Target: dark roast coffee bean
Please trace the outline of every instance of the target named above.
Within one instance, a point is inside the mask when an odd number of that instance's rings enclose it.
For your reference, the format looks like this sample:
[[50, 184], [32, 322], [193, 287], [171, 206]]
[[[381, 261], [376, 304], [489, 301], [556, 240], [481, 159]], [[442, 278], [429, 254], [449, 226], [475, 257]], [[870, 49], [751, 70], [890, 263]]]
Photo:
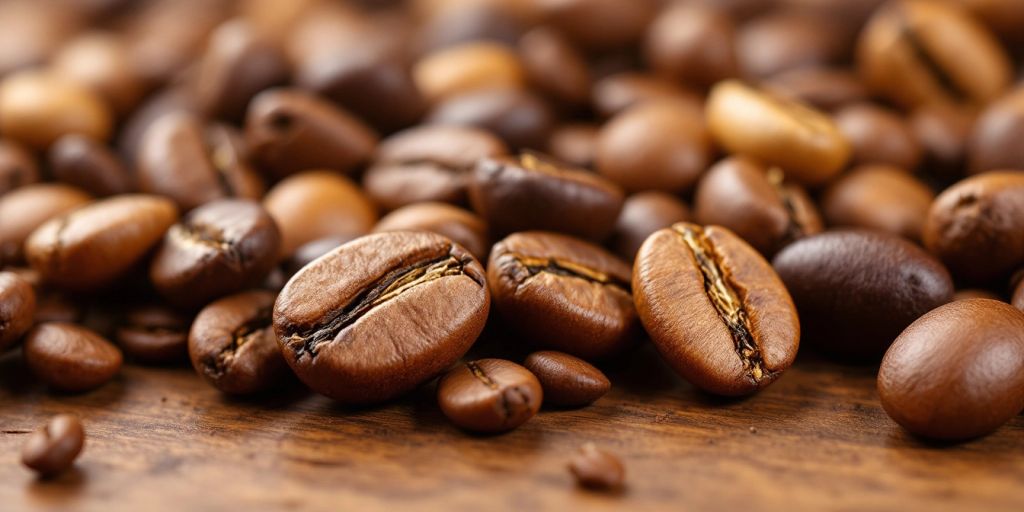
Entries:
[[631, 107], [653, 100], [673, 100], [692, 106], [694, 110], [702, 110], [703, 100], [697, 93], [682, 87], [674, 82], [654, 76], [630, 72], [621, 72], [600, 79], [594, 85], [592, 93], [592, 103], [595, 110], [604, 118], [609, 118]]
[[89, 89], [99, 96], [119, 113], [123, 114], [131, 110], [142, 96], [145, 84], [135, 69], [127, 43], [124, 38], [109, 32], [97, 31], [86, 32], [65, 44], [53, 58], [50, 68], [55, 75]]
[[842, 176], [827, 189], [821, 201], [822, 210], [829, 225], [873, 229], [899, 235], [914, 241], [919, 241], [934, 195], [930, 188], [905, 170], [900, 168], [882, 165], [870, 165], [856, 168]]
[[525, 230], [546, 230], [566, 233], [593, 240], [602, 240], [609, 235], [621, 210], [624, 199], [624, 192], [611, 182], [586, 171], [562, 167], [534, 153], [524, 153], [516, 157], [501, 157], [481, 159], [475, 169], [469, 192], [472, 207], [487, 223], [492, 232], [500, 235]]
[[741, 26], [737, 32], [735, 43], [738, 63], [743, 75], [755, 79], [769, 77], [777, 73], [798, 68], [825, 66], [839, 62], [846, 55], [850, 40], [849, 35], [830, 18], [780, 10], [757, 18]]
[[437, 386], [438, 402], [442, 411], [456, 426], [470, 431], [496, 433], [514, 429], [522, 425], [536, 414], [540, 408], [543, 396], [541, 384], [529, 370], [512, 362], [499, 359], [483, 359], [461, 364], [442, 377]]
[[165, 364], [182, 360], [187, 352], [187, 342], [189, 319], [178, 313], [165, 307], [153, 305], [145, 305], [130, 308], [118, 324], [114, 332], [115, 341], [129, 358], [140, 362], [152, 364]]
[[485, 261], [490, 248], [489, 238], [486, 223], [475, 214], [457, 207], [442, 203], [431, 203], [427, 202], [408, 205], [382, 217], [374, 228], [374, 232], [399, 231], [407, 230], [432, 232], [445, 236], [465, 248], [478, 260]]
[[1024, 172], [992, 171], [963, 180], [942, 192], [932, 204], [923, 232], [923, 241], [927, 248], [939, 257], [959, 280], [971, 283], [980, 283], [1006, 277], [1024, 263]]
[[0, 139], [0, 196], [23, 186], [38, 182], [40, 178], [38, 166], [32, 156], [18, 144], [12, 141]]
[[85, 433], [81, 422], [76, 415], [60, 414], [52, 418], [42, 427], [31, 434], [22, 449], [21, 458], [23, 464], [44, 477], [54, 476], [69, 469], [82, 450], [85, 439]]
[[200, 312], [193, 323], [188, 339], [188, 352], [196, 372], [217, 389], [229, 394], [246, 394], [258, 392], [279, 385], [288, 370], [272, 327], [272, 313], [275, 295], [266, 291], [250, 291], [226, 297], [210, 304]]
[[807, 104], [815, 108], [831, 112], [846, 105], [867, 101], [869, 97], [869, 92], [856, 73], [842, 68], [827, 68], [813, 67], [811, 68], [799, 68], [776, 74], [761, 83], [765, 90], [782, 98]]
[[282, 178], [301, 171], [317, 168], [326, 168], [347, 173], [370, 158], [378, 138], [373, 130], [354, 117], [326, 100], [292, 89], [271, 89], [258, 94], [248, 106], [245, 131], [246, 141], [252, 157], [259, 167], [277, 178]]
[[597, 368], [583, 360], [562, 352], [552, 351], [541, 351], [530, 354], [524, 362], [524, 367], [536, 376], [542, 386], [545, 403], [565, 407], [581, 407], [592, 403], [603, 396], [610, 390], [611, 384], [607, 377]]
[[0, 353], [15, 344], [28, 329], [33, 325], [36, 309], [36, 295], [31, 284], [12, 272], [2, 271], [0, 275]]
[[847, 105], [833, 116], [838, 129], [852, 146], [851, 164], [887, 164], [913, 171], [921, 161], [922, 149], [907, 123], [896, 113], [869, 103]]
[[593, 169], [597, 147], [599, 131], [597, 125], [580, 123], [578, 124], [567, 124], [557, 128], [552, 132], [547, 143], [548, 150], [554, 158], [569, 165], [583, 169]]
[[25, 243], [26, 258], [34, 269], [38, 271], [45, 281], [61, 287], [77, 291], [90, 291], [108, 285], [132, 269], [159, 241], [167, 230], [177, 220], [177, 210], [172, 202], [161, 197], [142, 195], [121, 195], [91, 204], [50, 220], [35, 230]]
[[480, 158], [504, 155], [508, 149], [500, 139], [484, 130], [468, 127], [436, 125], [427, 125], [412, 128], [394, 135], [384, 140], [377, 149], [374, 165], [367, 171], [363, 181], [366, 192], [376, 203], [386, 210], [393, 210], [412, 203], [428, 201], [439, 201], [465, 205], [468, 185], [473, 167]]
[[513, 149], [529, 149], [542, 150], [553, 127], [554, 119], [549, 107], [539, 98], [529, 92], [516, 89], [500, 88], [491, 88], [472, 91], [453, 96], [435, 107], [429, 114], [425, 122], [433, 124], [446, 124], [475, 127], [486, 130], [498, 136]]
[[591, 85], [590, 73], [585, 60], [578, 50], [558, 32], [546, 27], [538, 27], [524, 34], [518, 43], [519, 54], [528, 82], [535, 88], [556, 102], [561, 102], [567, 108], [584, 104], [589, 100]]
[[625, 262], [598, 246], [563, 235], [540, 232], [521, 232], [511, 235], [493, 246], [488, 264], [488, 279], [494, 304], [511, 328], [520, 331], [529, 342], [544, 348], [552, 348], [585, 358], [605, 358], [620, 353], [637, 338], [639, 326], [630, 291], [630, 268]]
[[287, 362], [299, 378], [313, 390], [345, 403], [377, 403], [407, 392], [451, 366], [469, 349], [485, 326], [490, 302], [483, 269], [464, 249], [438, 234], [421, 232], [394, 232], [369, 235], [345, 244], [305, 267], [289, 281], [274, 304], [274, 329]]
[[694, 216], [698, 223], [723, 226], [738, 235], [760, 252], [769, 257], [786, 245], [800, 238], [818, 233], [823, 230], [823, 223], [813, 202], [801, 186], [784, 182], [783, 169], [767, 166], [745, 157], [730, 157], [713, 166], [698, 184], [694, 202]]
[[1024, 146], [1020, 142], [1024, 136], [1024, 87], [1019, 87], [1007, 95], [989, 104], [980, 114], [971, 132], [968, 144], [969, 162], [969, 170], [972, 174], [991, 170], [1010, 169], [1024, 169]]
[[473, 41], [437, 50], [419, 60], [413, 69], [413, 77], [418, 88], [431, 104], [436, 104], [454, 96], [482, 89], [497, 88], [520, 89], [525, 85], [526, 75], [519, 57], [512, 49], [505, 45], [487, 41]]
[[102, 99], [89, 90], [54, 74], [36, 70], [28, 70], [7, 75], [0, 82], [0, 132], [6, 137], [35, 150], [43, 150], [61, 136], [70, 133], [80, 133], [99, 140], [106, 140], [112, 129], [112, 113]]
[[[362, 235], [354, 235], [352, 236], [331, 236], [317, 239], [306, 243], [298, 247], [285, 262], [284, 267], [286, 274], [285, 278], [289, 278], [304, 267], [325, 254], [346, 243]], [[282, 288], [285, 283], [281, 282]]]
[[620, 489], [624, 486], [625, 470], [623, 463], [618, 457], [611, 453], [598, 448], [592, 443], [586, 443], [572, 456], [568, 468], [580, 486], [597, 490], [607, 490], [614, 491]]
[[55, 390], [70, 392], [84, 392], [100, 386], [113, 379], [121, 368], [123, 357], [118, 348], [93, 331], [77, 325], [55, 322], [38, 325], [26, 334], [23, 353], [26, 363], [34, 375]]
[[668, 78], [700, 87], [709, 87], [718, 81], [736, 76], [738, 72], [735, 47], [735, 26], [730, 17], [718, 9], [696, 4], [673, 3], [664, 8], [648, 29], [644, 48], [646, 59], [655, 71]]
[[986, 435], [1017, 416], [1024, 407], [1024, 313], [1003, 302], [984, 299], [968, 299], [954, 302], [931, 311], [910, 325], [895, 341], [883, 359], [878, 376], [878, 390], [882, 405], [891, 418], [912, 433], [929, 438], [960, 440]]
[[788, 369], [796, 355], [800, 340], [800, 328], [795, 307], [783, 283], [760, 254], [727, 229], [715, 226], [703, 227], [688, 223], [680, 223], [651, 235], [640, 249], [634, 266], [633, 287], [637, 310], [645, 328], [659, 351], [676, 372], [700, 388], [713, 393], [732, 396], [752, 393], [772, 383]]
[[78, 188], [61, 184], [42, 183], [25, 186], [0, 196], [0, 266], [17, 263], [24, 261], [23, 244], [32, 232], [52, 218], [60, 216], [89, 203], [93, 198]]
[[950, 301], [954, 290], [951, 278], [945, 268], [929, 254], [914, 244], [893, 235], [867, 231], [832, 231], [799, 240], [783, 249], [774, 259], [774, 267], [791, 294], [799, 312], [805, 340], [821, 347], [824, 351], [852, 360], [877, 360], [905, 327], [926, 312]]
[[129, 172], [118, 158], [106, 145], [82, 135], [71, 134], [60, 137], [51, 147], [48, 154], [51, 171], [56, 180], [78, 187], [98, 197], [103, 197], [127, 193], [133, 189]]
[[631, 263], [640, 247], [647, 237], [658, 230], [669, 227], [673, 224], [690, 220], [690, 210], [683, 201], [674, 196], [661, 192], [652, 191], [634, 194], [628, 197], [618, 218], [609, 244], [618, 255], [626, 261]]
[[256, 202], [240, 200], [218, 200], [197, 208], [170, 227], [150, 266], [150, 279], [160, 293], [174, 304], [184, 307], [200, 306], [218, 297], [255, 285], [263, 279], [277, 261], [281, 242], [280, 232], [270, 214]]

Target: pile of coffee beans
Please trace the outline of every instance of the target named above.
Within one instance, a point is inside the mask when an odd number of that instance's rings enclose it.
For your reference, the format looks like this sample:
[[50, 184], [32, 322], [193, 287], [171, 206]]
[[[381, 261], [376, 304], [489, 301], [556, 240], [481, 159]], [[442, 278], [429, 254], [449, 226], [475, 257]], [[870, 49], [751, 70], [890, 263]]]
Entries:
[[[1013, 83], [1024, 67], [1024, 2], [1017, 0], [291, 0], [9, 0], [0, 5], [0, 350], [20, 350], [33, 376], [56, 392], [86, 392], [110, 382], [124, 364], [191, 363], [199, 377], [226, 394], [265, 393], [296, 382], [345, 404], [381, 404], [424, 386], [436, 386], [438, 408], [456, 426], [475, 433], [516, 429], [546, 407], [586, 407], [615, 385], [598, 369], [648, 343], [687, 381], [710, 394], [748, 396], [785, 377], [801, 346], [847, 365], [877, 365], [880, 403], [895, 421], [919, 437], [961, 441], [990, 433], [1024, 410], [1024, 88]], [[60, 417], [29, 441], [24, 463], [47, 475], [66, 468], [83, 446], [78, 420]], [[622, 461], [595, 446], [585, 446], [570, 465], [583, 486], [621, 488]], [[492, 333], [516, 346], [480, 343]]]

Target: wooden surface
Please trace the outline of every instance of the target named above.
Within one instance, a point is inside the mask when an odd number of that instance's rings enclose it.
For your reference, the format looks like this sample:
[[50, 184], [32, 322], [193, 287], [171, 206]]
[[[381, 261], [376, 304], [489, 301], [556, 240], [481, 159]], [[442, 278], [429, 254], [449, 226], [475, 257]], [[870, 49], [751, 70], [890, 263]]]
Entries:
[[[228, 399], [200, 381], [189, 368], [125, 368], [118, 380], [86, 395], [51, 395], [30, 382], [16, 352], [0, 358], [0, 510], [341, 510], [570, 510], [589, 509], [660, 510], [933, 510], [1024, 511], [1024, 416], [1019, 416], [992, 436], [961, 445], [928, 445], [911, 438], [887, 418], [877, 401], [873, 368], [848, 368], [801, 357], [794, 369], [762, 393], [744, 400], [722, 400], [699, 393], [672, 374], [647, 348], [609, 372], [616, 385], [611, 394], [585, 410], [543, 412], [516, 432], [492, 437], [468, 436], [449, 425], [436, 407], [432, 384], [398, 403], [371, 409], [347, 409], [295, 386], [271, 396], [246, 400]], [[55, 481], [39, 481], [17, 462], [26, 433], [58, 412], [75, 412], [84, 418], [88, 440], [74, 471]], [[565, 466], [571, 451], [588, 440], [619, 454], [626, 462], [628, 488], [616, 496], [578, 490]]]

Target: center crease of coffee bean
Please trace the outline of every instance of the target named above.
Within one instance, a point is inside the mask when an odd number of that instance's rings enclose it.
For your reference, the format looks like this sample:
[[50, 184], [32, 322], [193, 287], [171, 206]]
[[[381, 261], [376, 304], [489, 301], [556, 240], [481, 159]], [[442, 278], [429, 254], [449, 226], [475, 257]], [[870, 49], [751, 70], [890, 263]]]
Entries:
[[490, 378], [482, 368], [476, 362], [467, 362], [466, 365], [474, 377], [490, 389], [500, 392], [500, 405], [503, 415], [503, 423], [507, 423], [512, 418], [516, 415], [517, 408], [529, 404], [529, 396], [518, 386], [513, 386], [505, 390], [501, 390], [500, 386]]
[[785, 242], [793, 241], [803, 236], [805, 232], [805, 228], [798, 216], [791, 192], [784, 187], [784, 174], [781, 168], [777, 167], [773, 167], [769, 169], [767, 176], [769, 182], [774, 188], [776, 193], [782, 202], [787, 214], [788, 220], [784, 238]]
[[619, 280], [608, 274], [573, 262], [557, 258], [539, 258], [513, 254], [512, 257], [514, 261], [525, 268], [529, 273], [530, 278], [542, 273], [546, 273], [582, 279], [593, 283], [621, 288], [628, 291], [630, 287], [629, 283]]
[[208, 357], [203, 361], [206, 373], [215, 378], [222, 377], [227, 370], [229, 362], [235, 357], [240, 349], [251, 341], [264, 334], [266, 330], [270, 328], [272, 321], [272, 307], [268, 306], [259, 310], [256, 315], [233, 331], [231, 342], [219, 351], [216, 355]]
[[954, 79], [926, 49], [917, 31], [911, 24], [905, 14], [899, 37], [906, 42], [913, 54], [925, 68], [929, 75], [933, 77], [941, 88], [956, 100], [961, 101], [968, 99], [967, 93], [958, 85]]
[[229, 267], [239, 272], [244, 262], [243, 256], [236, 246], [235, 241], [225, 238], [222, 230], [206, 224], [190, 221], [183, 224], [174, 225], [170, 230], [170, 235], [185, 245], [193, 244], [211, 248], [224, 256]]

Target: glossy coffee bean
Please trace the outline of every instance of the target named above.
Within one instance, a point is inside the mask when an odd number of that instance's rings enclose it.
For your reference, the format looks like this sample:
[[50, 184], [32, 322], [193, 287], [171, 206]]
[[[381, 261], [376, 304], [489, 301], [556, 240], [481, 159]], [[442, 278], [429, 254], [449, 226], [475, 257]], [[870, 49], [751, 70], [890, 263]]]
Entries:
[[352, 238], [369, 232], [377, 220], [376, 208], [363, 194], [361, 190], [347, 178], [328, 171], [311, 171], [295, 175], [280, 182], [271, 189], [264, 198], [263, 205], [275, 221], [281, 233], [281, 257], [288, 257], [300, 246], [308, 242], [326, 237]]
[[565, 353], [556, 351], [541, 351], [530, 354], [522, 365], [536, 376], [542, 386], [545, 403], [565, 407], [580, 407], [588, 405], [605, 395], [610, 390], [611, 384], [607, 377], [597, 368], [583, 360]]
[[0, 264], [12, 264], [24, 261], [23, 244], [33, 231], [50, 219], [62, 215], [87, 204], [92, 200], [91, 196], [78, 188], [61, 184], [44, 183], [26, 186], [0, 196]]
[[1024, 264], [1024, 173], [1009, 171], [992, 171], [963, 180], [942, 192], [931, 205], [922, 238], [925, 246], [942, 260], [956, 278], [971, 283], [980, 283], [1005, 277]]
[[429, 124], [445, 124], [480, 128], [499, 136], [510, 148], [543, 150], [555, 120], [547, 104], [535, 95], [527, 91], [505, 88], [491, 88], [476, 90], [456, 95], [439, 104], [429, 113], [425, 122]]
[[37, 163], [29, 152], [19, 144], [9, 140], [0, 139], [0, 196], [16, 189], [40, 181], [40, 175]]
[[25, 360], [32, 373], [52, 389], [68, 392], [84, 392], [100, 386], [112, 380], [121, 368], [123, 357], [118, 348], [93, 331], [77, 325], [53, 322], [38, 325], [26, 334], [23, 352]]
[[786, 247], [773, 259], [773, 265], [792, 296], [800, 315], [805, 341], [847, 361], [876, 361], [904, 328], [923, 314], [951, 300], [954, 288], [947, 270], [929, 254], [914, 244], [895, 236], [877, 232], [852, 230], [827, 232], [800, 240]]
[[598, 490], [615, 491], [620, 489], [624, 486], [625, 470], [623, 463], [618, 457], [611, 453], [596, 447], [593, 443], [586, 443], [571, 457], [568, 468], [580, 486], [591, 489]]
[[823, 223], [815, 205], [802, 187], [791, 183], [785, 183], [782, 168], [767, 166], [745, 157], [730, 157], [712, 167], [698, 185], [694, 201], [694, 218], [701, 224], [718, 225], [729, 229], [768, 258], [790, 242], [823, 231]]
[[960, 440], [986, 435], [1017, 416], [1024, 407], [1024, 313], [1003, 302], [984, 299], [972, 299], [953, 302], [929, 312], [909, 326], [896, 340], [883, 358], [878, 377], [878, 390], [882, 405], [890, 417], [913, 434], [933, 439]]
[[599, 129], [596, 125], [582, 123], [564, 124], [555, 129], [551, 134], [546, 145], [552, 157], [571, 166], [583, 169], [593, 169], [596, 157]]
[[639, 326], [630, 291], [630, 266], [600, 247], [568, 236], [542, 232], [521, 232], [511, 235], [493, 246], [488, 264], [488, 279], [494, 304], [511, 329], [519, 331], [528, 342], [543, 348], [551, 348], [589, 359], [609, 357], [620, 353], [637, 338]]
[[243, 200], [217, 200], [195, 209], [170, 228], [153, 259], [150, 269], [150, 279], [160, 293], [174, 304], [184, 307], [200, 306], [218, 297], [253, 286], [260, 282], [275, 264], [280, 250], [281, 234], [271, 215], [258, 203]]
[[114, 332], [114, 340], [128, 357], [139, 362], [151, 364], [164, 364], [177, 362], [183, 359], [187, 352], [187, 338], [190, 319], [179, 313], [166, 307], [157, 305], [143, 305], [130, 308], [118, 322]]
[[52, 174], [56, 180], [78, 187], [98, 197], [103, 197], [127, 193], [133, 190], [132, 178], [128, 170], [115, 154], [103, 143], [79, 134], [69, 134], [57, 139], [48, 152], [48, 158]]
[[249, 291], [226, 297], [210, 304], [201, 311], [193, 323], [188, 338], [188, 352], [196, 372], [210, 384], [223, 392], [231, 394], [247, 394], [259, 392], [280, 385], [288, 370], [272, 327], [272, 314], [275, 297], [273, 293], [265, 291]]
[[326, 168], [347, 173], [369, 159], [377, 141], [377, 136], [369, 127], [342, 109], [323, 99], [294, 89], [271, 89], [260, 93], [249, 104], [245, 127], [246, 144], [254, 161], [259, 167], [277, 178], [281, 178], [312, 168]]
[[344, 403], [378, 403], [405, 393], [441, 372], [462, 357], [483, 330], [491, 302], [482, 267], [464, 249], [438, 234], [419, 232], [392, 232], [365, 236], [340, 247], [304, 268], [288, 282], [275, 303], [273, 318], [274, 328], [286, 361], [301, 381], [314, 390]]
[[673, 100], [690, 105], [696, 110], [701, 110], [703, 102], [698, 94], [671, 81], [651, 75], [629, 72], [620, 72], [600, 79], [594, 84], [591, 101], [595, 110], [604, 118], [609, 118], [631, 107], [653, 100]]
[[717, 142], [731, 152], [745, 155], [785, 169], [787, 178], [808, 186], [821, 185], [836, 175], [846, 163], [851, 153], [849, 144], [833, 122], [824, 114], [800, 104], [779, 98], [745, 85], [737, 81], [726, 81], [718, 84], [711, 90], [706, 109], [708, 127]]
[[633, 290], [640, 319], [658, 350], [674, 370], [695, 385], [711, 393], [730, 396], [750, 394], [772, 383], [788, 369], [795, 357], [800, 341], [800, 327], [795, 306], [783, 283], [760, 254], [727, 229], [715, 226], [703, 227], [688, 223], [680, 223], [654, 233], [641, 247], [634, 265]]
[[104, 287], [125, 274], [144, 258], [177, 219], [177, 210], [169, 200], [149, 195], [122, 195], [93, 203], [48, 221], [35, 230], [25, 242], [25, 252], [27, 260], [46, 282], [74, 291], [89, 291]]
[[593, 240], [602, 240], [610, 234], [624, 201], [624, 194], [617, 186], [607, 180], [586, 171], [562, 167], [534, 153], [524, 153], [516, 157], [501, 157], [481, 159], [475, 168], [469, 192], [472, 207], [487, 223], [492, 232], [499, 235], [526, 230], [542, 230], [566, 233]]
[[834, 118], [837, 127], [852, 147], [851, 164], [886, 164], [910, 170], [916, 169], [921, 160], [922, 150], [918, 141], [904, 119], [894, 112], [868, 103], [848, 105], [837, 112]]
[[23, 71], [8, 75], [0, 82], [0, 132], [6, 137], [35, 150], [43, 150], [61, 136], [70, 133], [79, 133], [101, 140], [106, 140], [112, 130], [112, 114], [102, 99], [86, 88], [52, 74], [39, 71]]
[[847, 105], [867, 101], [869, 97], [869, 92], [856, 73], [842, 68], [832, 68], [813, 67], [794, 69], [776, 74], [761, 83], [765, 90], [782, 98], [807, 104], [815, 108], [826, 111], [833, 111]]
[[554, 102], [561, 102], [567, 108], [584, 104], [590, 99], [591, 75], [583, 55], [564, 37], [556, 31], [546, 27], [538, 27], [524, 34], [518, 42], [518, 51], [527, 81], [531, 86], [542, 92]]
[[426, 125], [405, 130], [385, 139], [378, 147], [373, 165], [367, 172], [363, 181], [366, 192], [376, 203], [386, 210], [393, 210], [409, 204], [427, 201], [437, 201], [464, 205], [467, 201], [467, 189], [473, 167], [480, 158], [504, 155], [508, 149], [500, 139], [484, 130], [470, 127], [438, 125]]
[[458, 427], [475, 432], [497, 433], [514, 429], [522, 425], [537, 413], [542, 403], [543, 393], [540, 382], [529, 370], [515, 363], [500, 359], [482, 359], [461, 364], [442, 377], [437, 386], [438, 403], [444, 415]]
[[448, 204], [427, 202], [413, 204], [400, 208], [381, 218], [374, 228], [374, 232], [401, 231], [426, 231], [436, 233], [446, 237], [463, 247], [480, 261], [485, 261], [490, 248], [489, 237], [486, 224], [481, 218], [469, 211]]
[[713, 158], [711, 141], [700, 110], [695, 110], [686, 102], [652, 100], [626, 110], [609, 120], [602, 128], [598, 138], [595, 162], [597, 171], [629, 192], [652, 190], [677, 193], [689, 190]]
[[781, 10], [757, 18], [742, 25], [738, 30], [735, 42], [738, 64], [743, 76], [754, 79], [765, 78], [784, 71], [800, 68], [825, 66], [840, 62], [845, 55], [849, 42], [847, 33], [832, 20], [822, 16], [807, 15], [803, 13]]
[[131, 110], [143, 95], [145, 83], [136, 71], [125, 39], [113, 33], [96, 30], [86, 32], [65, 44], [53, 58], [51, 68], [55, 75], [91, 90], [119, 113], [123, 114]]
[[708, 87], [721, 80], [734, 77], [738, 74], [735, 44], [736, 28], [732, 19], [721, 10], [698, 4], [673, 3], [664, 8], [648, 28], [644, 48], [646, 60], [657, 73], [673, 80], [701, 87]]
[[922, 147], [924, 163], [921, 168], [930, 175], [942, 178], [962, 176], [967, 157], [970, 137], [975, 123], [975, 115], [970, 110], [947, 104], [925, 105], [913, 111], [909, 121], [912, 130]]
[[829, 225], [873, 229], [898, 235], [919, 242], [928, 212], [935, 196], [929, 187], [903, 169], [884, 165], [860, 166], [842, 176], [827, 189], [821, 201], [822, 211]]
[[448, 98], [470, 91], [497, 87], [504, 88], [520, 88], [525, 85], [526, 75], [519, 57], [512, 48], [501, 44], [485, 41], [465, 43], [438, 50], [418, 61], [413, 70], [414, 79], [418, 88], [431, 103], [436, 103]]
[[23, 446], [21, 454], [22, 463], [43, 477], [55, 476], [69, 469], [83, 449], [85, 438], [85, 433], [81, 422], [78, 417], [70, 414], [60, 414], [52, 418], [42, 427], [31, 434]]
[[33, 325], [36, 309], [36, 294], [31, 284], [27, 281], [13, 272], [3, 271], [0, 275], [0, 353], [17, 343], [23, 334]]
[[968, 157], [969, 173], [979, 173], [990, 170], [1009, 169], [1024, 169], [1024, 148], [1020, 143], [1024, 133], [1024, 87], [1019, 87], [1005, 96], [987, 106], [980, 114], [971, 132], [968, 143]]
[[684, 202], [675, 196], [662, 192], [651, 191], [634, 194], [628, 197], [618, 218], [609, 245], [623, 260], [631, 263], [643, 242], [653, 233], [678, 222], [690, 221], [691, 217], [690, 210]]
[[860, 35], [857, 54], [860, 71], [866, 83], [875, 91], [907, 107], [938, 103], [971, 103], [982, 104], [1000, 95], [1011, 82], [1012, 70], [1008, 56], [990, 31], [962, 10], [948, 3], [923, 0], [905, 0], [887, 4], [878, 10]]

